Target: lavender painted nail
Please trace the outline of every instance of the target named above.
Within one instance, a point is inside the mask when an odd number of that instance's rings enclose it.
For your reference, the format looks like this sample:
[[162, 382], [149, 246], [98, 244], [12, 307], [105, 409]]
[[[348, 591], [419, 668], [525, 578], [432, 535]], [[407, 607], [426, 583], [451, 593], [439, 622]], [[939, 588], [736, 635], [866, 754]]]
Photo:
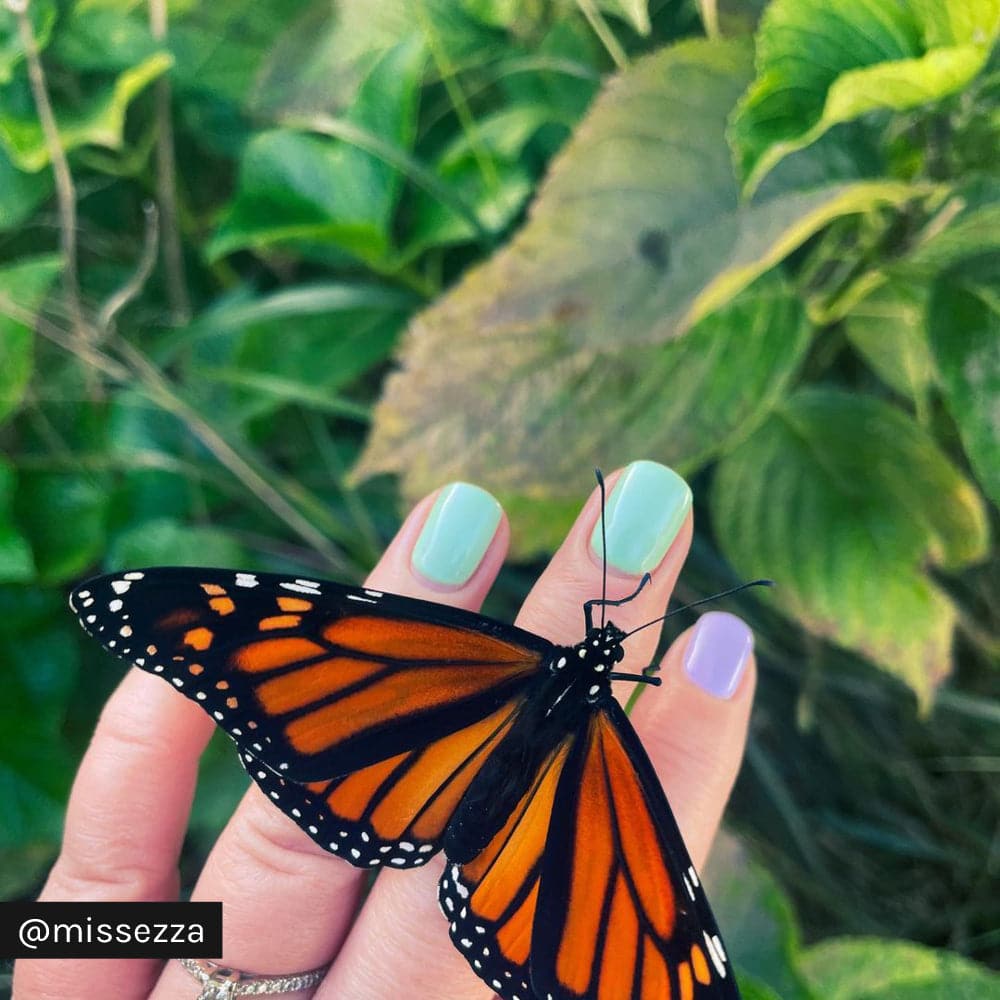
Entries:
[[700, 687], [713, 696], [725, 699], [731, 697], [740, 682], [753, 648], [753, 637], [750, 628], [738, 617], [730, 613], [713, 611], [702, 615], [695, 627], [684, 655], [684, 668], [688, 676]]

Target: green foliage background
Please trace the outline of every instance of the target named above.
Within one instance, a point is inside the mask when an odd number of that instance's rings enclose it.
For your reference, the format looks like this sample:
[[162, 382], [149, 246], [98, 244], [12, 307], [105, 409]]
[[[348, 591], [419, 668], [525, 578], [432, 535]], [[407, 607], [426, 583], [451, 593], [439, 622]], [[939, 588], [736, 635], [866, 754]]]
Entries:
[[[647, 456], [676, 466], [696, 489], [697, 539], [679, 596], [690, 601], [749, 576], [774, 576], [779, 587], [738, 607], [756, 628], [763, 675], [748, 756], [710, 876], [748, 999], [1000, 997], [999, 980], [985, 968], [1000, 961], [1000, 727], [996, 531], [1000, 484], [1000, 60], [1000, 0], [413, 0], [355, 2], [194, 0], [10, 0], [0, 7], [0, 758], [0, 897], [34, 893], [55, 853], [71, 775], [119, 669], [84, 641], [64, 604], [67, 587], [92, 570], [182, 562], [363, 577], [412, 499], [455, 477], [493, 489], [514, 520], [514, 557], [487, 610], [509, 616], [591, 486], [591, 469]], [[221, 740], [208, 752], [184, 865], [191, 876], [244, 783]]]

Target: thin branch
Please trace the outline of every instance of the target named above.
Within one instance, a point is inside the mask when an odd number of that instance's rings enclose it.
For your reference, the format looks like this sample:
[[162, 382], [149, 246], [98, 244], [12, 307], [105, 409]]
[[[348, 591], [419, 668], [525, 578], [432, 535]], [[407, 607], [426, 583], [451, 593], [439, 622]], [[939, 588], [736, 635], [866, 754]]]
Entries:
[[143, 248], [135, 271], [128, 281], [108, 298], [98, 315], [97, 322], [99, 329], [105, 333], [113, 332], [113, 325], [116, 315], [141, 292], [155, 265], [159, 234], [158, 213], [155, 205], [150, 201], [145, 201], [142, 206], [145, 220]]
[[[174, 324], [179, 326], [187, 323], [191, 314], [190, 298], [186, 284], [177, 203], [177, 180], [172, 119], [170, 76], [164, 75], [155, 82], [157, 137], [156, 153], [157, 165], [157, 197], [162, 218], [162, 236], [167, 293]], [[166, 41], [168, 16], [166, 0], [149, 0], [149, 17], [151, 33], [156, 42]]]
[[62, 279], [75, 337], [85, 342], [89, 332], [83, 313], [78, 280], [76, 194], [66, 154], [63, 148], [48, 91], [37, 42], [28, 12], [29, 0], [5, 0], [7, 8], [15, 15], [24, 51], [29, 81], [40, 125], [53, 170], [60, 221], [60, 242], [64, 265]]

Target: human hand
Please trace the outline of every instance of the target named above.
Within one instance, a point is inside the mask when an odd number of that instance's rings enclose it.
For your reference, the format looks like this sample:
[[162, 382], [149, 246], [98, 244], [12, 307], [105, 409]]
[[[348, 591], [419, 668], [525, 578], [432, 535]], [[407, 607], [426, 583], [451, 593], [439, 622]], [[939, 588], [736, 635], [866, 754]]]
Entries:
[[[330, 964], [319, 986], [286, 996], [370, 1000], [393, 998], [471, 1000], [492, 996], [451, 943], [437, 904], [437, 883], [444, 862], [437, 858], [424, 869], [384, 872], [366, 897], [367, 875], [321, 850], [253, 785], [220, 836], [195, 887], [193, 899], [222, 900], [225, 914], [224, 964], [276, 977]], [[107, 705], [73, 787], [61, 853], [40, 898], [44, 901], [171, 900], [178, 896], [177, 863], [195, 786], [198, 759], [213, 729], [212, 719], [161, 681], [133, 668]], [[754, 681], [749, 631], [732, 616], [715, 612], [673, 642], [662, 664], [663, 687], [640, 697], [631, 718], [656, 768], [696, 867], [705, 859], [742, 757]], [[495, 502], [481, 491], [461, 486], [418, 503], [367, 582], [370, 587], [477, 611], [505, 558], [509, 529]], [[614, 611], [614, 620], [626, 630], [662, 615], [690, 545], [689, 495], [675, 475], [651, 463], [637, 463], [608, 481], [611, 496], [608, 509], [609, 594], [612, 599], [632, 592], [642, 571], [651, 570], [654, 581], [634, 601]], [[15, 998], [153, 997], [159, 1000], [194, 1000], [200, 987], [177, 962], [49, 959], [18, 962], [15, 972]], [[601, 507], [596, 490], [522, 608], [517, 625], [557, 642], [573, 644], [583, 635], [582, 604], [600, 593], [601, 563], [590, 542]], [[623, 669], [640, 670], [655, 652], [656, 629], [647, 629], [629, 640]]]

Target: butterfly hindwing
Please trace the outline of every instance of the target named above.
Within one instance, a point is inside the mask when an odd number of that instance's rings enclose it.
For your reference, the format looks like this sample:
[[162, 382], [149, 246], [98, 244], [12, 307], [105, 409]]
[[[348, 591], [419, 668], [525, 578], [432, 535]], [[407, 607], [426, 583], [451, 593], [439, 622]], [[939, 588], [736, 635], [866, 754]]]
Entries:
[[739, 996], [716, 925], [655, 773], [621, 707], [611, 698], [558, 747], [536, 775], [510, 823], [480, 856], [463, 865], [452, 865], [444, 875], [439, 893], [454, 943], [488, 984], [507, 1000], [543, 997], [555, 1000], [732, 1000]]
[[381, 761], [343, 777], [302, 784], [283, 778], [248, 752], [240, 753], [245, 769], [262, 790], [320, 846], [359, 867], [418, 867], [440, 849], [443, 833], [457, 805], [485, 759], [508, 732], [518, 711], [518, 702], [512, 699], [491, 715], [430, 744]]

